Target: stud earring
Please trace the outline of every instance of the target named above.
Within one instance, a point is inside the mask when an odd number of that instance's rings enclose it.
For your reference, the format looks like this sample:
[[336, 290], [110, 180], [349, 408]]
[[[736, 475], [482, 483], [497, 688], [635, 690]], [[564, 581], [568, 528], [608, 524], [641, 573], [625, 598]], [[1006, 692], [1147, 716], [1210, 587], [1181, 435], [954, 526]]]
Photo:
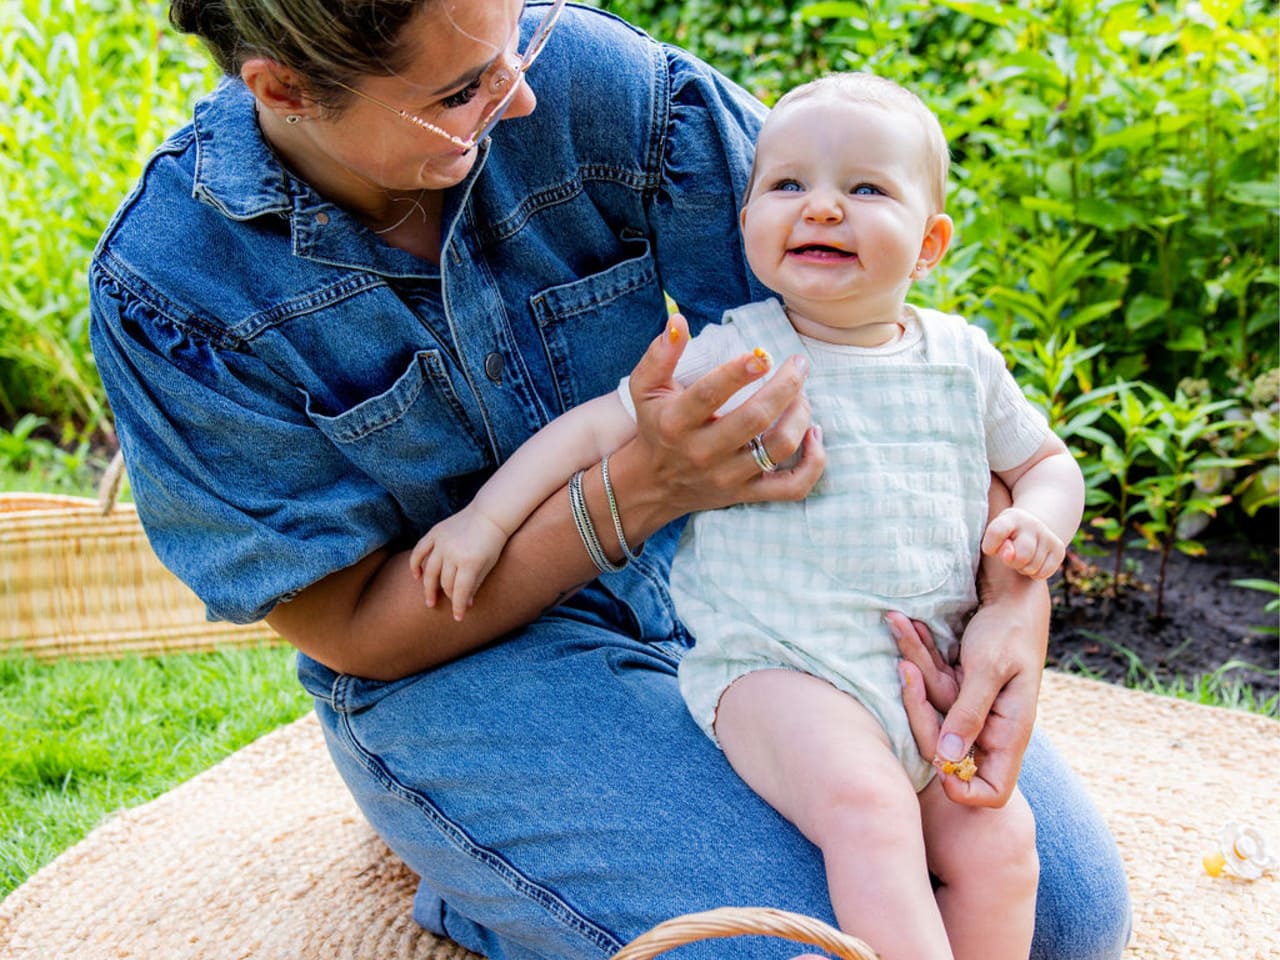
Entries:
[[303, 118], [299, 115], [295, 114], [290, 114], [285, 117], [286, 122], [291, 125], [298, 123]]

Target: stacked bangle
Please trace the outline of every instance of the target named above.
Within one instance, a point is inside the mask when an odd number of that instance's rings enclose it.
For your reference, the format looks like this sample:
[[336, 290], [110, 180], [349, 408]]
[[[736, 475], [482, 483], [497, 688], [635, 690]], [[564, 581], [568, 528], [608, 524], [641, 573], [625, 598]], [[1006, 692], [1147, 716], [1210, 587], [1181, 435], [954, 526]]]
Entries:
[[616, 535], [624, 557], [624, 563], [638, 559], [631, 549], [625, 537], [615, 496], [610, 479], [608, 467], [609, 458], [606, 454], [601, 463], [601, 468], [603, 484]]
[[588, 510], [582, 488], [582, 480], [585, 470], [579, 470], [571, 478], [569, 484], [569, 495], [571, 510], [576, 527], [588, 554], [599, 571], [604, 573], [621, 571], [626, 565], [626, 559], [620, 564], [614, 564], [607, 556], [597, 534]]

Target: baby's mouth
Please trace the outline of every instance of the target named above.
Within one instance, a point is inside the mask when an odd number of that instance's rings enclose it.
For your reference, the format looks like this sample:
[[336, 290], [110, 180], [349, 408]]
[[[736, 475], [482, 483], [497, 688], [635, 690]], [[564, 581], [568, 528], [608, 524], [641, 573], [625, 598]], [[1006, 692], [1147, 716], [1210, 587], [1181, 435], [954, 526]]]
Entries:
[[830, 245], [820, 244], [805, 244], [787, 250], [790, 255], [800, 256], [809, 259], [829, 259], [834, 260], [855, 258], [857, 254]]

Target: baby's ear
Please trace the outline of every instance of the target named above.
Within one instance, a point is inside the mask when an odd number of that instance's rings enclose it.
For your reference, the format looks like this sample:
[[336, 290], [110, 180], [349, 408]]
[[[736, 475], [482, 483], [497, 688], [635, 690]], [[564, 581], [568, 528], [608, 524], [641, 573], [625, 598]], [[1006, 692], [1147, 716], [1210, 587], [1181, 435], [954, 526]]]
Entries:
[[932, 215], [927, 222], [925, 231], [916, 265], [911, 274], [911, 279], [919, 280], [926, 276], [945, 254], [953, 237], [954, 227], [952, 219], [945, 213]]

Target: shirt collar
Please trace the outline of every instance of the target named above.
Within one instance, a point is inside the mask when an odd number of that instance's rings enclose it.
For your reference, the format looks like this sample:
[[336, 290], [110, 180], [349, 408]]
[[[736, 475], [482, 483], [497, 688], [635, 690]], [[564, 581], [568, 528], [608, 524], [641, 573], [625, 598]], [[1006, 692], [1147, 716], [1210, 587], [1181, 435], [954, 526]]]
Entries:
[[[289, 219], [294, 254], [311, 260], [398, 277], [437, 277], [440, 271], [435, 265], [387, 244], [340, 206], [326, 199], [284, 167], [260, 133], [253, 96], [238, 78], [224, 78], [215, 89], [195, 105], [193, 122], [196, 150], [193, 196], [237, 221], [275, 214]], [[477, 146], [478, 158], [464, 181], [448, 191], [445, 199], [442, 256], [460, 222], [462, 210], [489, 154], [489, 139]]]

